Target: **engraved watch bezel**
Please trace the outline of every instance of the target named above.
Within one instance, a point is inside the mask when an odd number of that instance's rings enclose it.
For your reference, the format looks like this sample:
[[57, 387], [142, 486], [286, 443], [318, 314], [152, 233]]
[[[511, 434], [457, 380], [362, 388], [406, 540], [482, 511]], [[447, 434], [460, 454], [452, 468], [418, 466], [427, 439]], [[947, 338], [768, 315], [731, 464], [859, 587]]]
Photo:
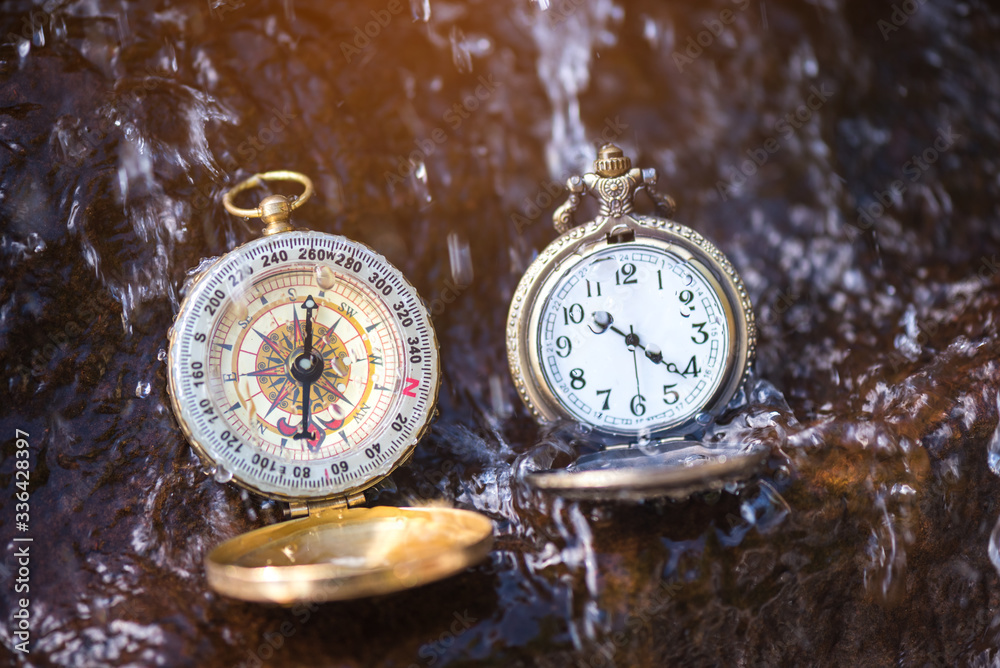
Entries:
[[253, 239], [233, 249], [217, 259], [189, 285], [168, 337], [167, 374], [167, 391], [175, 420], [192, 448], [206, 468], [211, 468], [221, 463], [214, 453], [214, 448], [191, 427], [192, 417], [189, 407], [181, 401], [179, 381], [184, 375], [180, 366], [180, 342], [184, 332], [184, 325], [196, 301], [196, 296], [218, 272], [228, 265], [233, 257], [255, 246], [273, 242], [277, 238], [298, 238], [304, 242], [312, 238], [321, 238], [352, 247], [369, 255], [383, 267], [393, 271], [407, 291], [411, 292], [420, 311], [417, 315], [429, 331], [430, 349], [433, 353], [431, 376], [433, 380], [427, 393], [427, 407], [420, 415], [417, 424], [407, 430], [412, 435], [388, 468], [376, 471], [374, 475], [336, 493], [330, 494], [285, 494], [264, 489], [258, 486], [235, 471], [229, 482], [267, 498], [279, 501], [312, 503], [352, 499], [381, 482], [409, 460], [420, 440], [426, 435], [437, 412], [436, 406], [441, 382], [440, 346], [430, 315], [419, 293], [402, 272], [379, 253], [365, 244], [342, 236], [302, 229], [293, 229]]
[[[515, 291], [508, 314], [506, 336], [509, 367], [519, 395], [537, 422], [544, 425], [560, 422], [581, 424], [558, 399], [546, 382], [539, 354], [538, 320], [543, 307], [562, 276], [586, 257], [610, 247], [630, 244], [650, 246], [699, 264], [705, 271], [699, 270], [718, 289], [729, 326], [730, 344], [725, 373], [716, 390], [698, 413], [703, 413], [714, 419], [723, 411], [747, 380], [756, 353], [756, 328], [752, 305], [742, 280], [729, 260], [717, 247], [696, 231], [672, 220], [634, 214], [628, 214], [617, 218], [601, 217], [570, 229], [550, 243], [529, 266]], [[636, 442], [635, 431], [620, 431], [592, 423], [586, 423], [590, 428], [587, 439], [609, 446]], [[687, 435], [699, 426], [692, 417], [649, 430], [643, 434], [653, 441]]]

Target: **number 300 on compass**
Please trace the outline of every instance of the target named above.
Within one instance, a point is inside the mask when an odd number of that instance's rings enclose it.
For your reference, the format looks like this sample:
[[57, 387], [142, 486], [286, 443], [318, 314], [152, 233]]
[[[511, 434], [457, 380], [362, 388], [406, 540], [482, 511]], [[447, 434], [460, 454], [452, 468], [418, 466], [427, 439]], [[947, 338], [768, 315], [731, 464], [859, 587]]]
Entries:
[[411, 451], [427, 426], [436, 398], [439, 381], [438, 347], [427, 313], [412, 285], [384, 258], [362, 244], [327, 234], [302, 231], [258, 238], [223, 257], [192, 285], [172, 330], [168, 368], [171, 399], [190, 440], [204, 461], [230, 474], [240, 485], [278, 499], [313, 499], [353, 493], [388, 475]]

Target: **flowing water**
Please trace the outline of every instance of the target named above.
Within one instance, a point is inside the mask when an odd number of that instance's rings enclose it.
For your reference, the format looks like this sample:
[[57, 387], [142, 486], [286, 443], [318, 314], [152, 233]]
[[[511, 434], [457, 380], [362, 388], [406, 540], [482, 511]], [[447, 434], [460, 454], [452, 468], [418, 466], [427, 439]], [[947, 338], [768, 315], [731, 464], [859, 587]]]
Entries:
[[[404, 666], [473, 665], [992, 665], [1000, 648], [1000, 399], [998, 150], [1000, 146], [1000, 15], [990, 3], [910, 0], [899, 3], [732, 1], [390, 2], [91, 0], [33, 3], [11, 0], [0, 6], [0, 355], [4, 369], [2, 399], [0, 641], [11, 665]], [[497, 543], [487, 562], [447, 581], [376, 600], [287, 609], [236, 603], [208, 591], [201, 560], [221, 540], [280, 518], [277, 506], [223, 484], [232, 473], [202, 469], [172, 418], [165, 389], [165, 339], [189, 269], [253, 237], [257, 229], [224, 213], [221, 192], [252, 172], [279, 168], [301, 170], [315, 179], [319, 195], [296, 219], [306, 227], [349, 236], [381, 251], [413, 281], [433, 312], [446, 372], [438, 420], [411, 463], [382, 488], [380, 502], [401, 505], [443, 500], [494, 519]], [[566, 176], [587, 169], [595, 144], [617, 141], [679, 201], [678, 218], [717, 242], [748, 283], [761, 331], [757, 373], [743, 405], [710, 431], [771, 451], [765, 471], [740, 490], [638, 505], [579, 503], [535, 493], [522, 480], [527, 471], [572, 460], [574, 447], [535, 427], [514, 392], [505, 363], [504, 324], [511, 294], [528, 262], [555, 236], [548, 220]], [[31, 450], [31, 654], [14, 649], [16, 430], [27, 432]]]

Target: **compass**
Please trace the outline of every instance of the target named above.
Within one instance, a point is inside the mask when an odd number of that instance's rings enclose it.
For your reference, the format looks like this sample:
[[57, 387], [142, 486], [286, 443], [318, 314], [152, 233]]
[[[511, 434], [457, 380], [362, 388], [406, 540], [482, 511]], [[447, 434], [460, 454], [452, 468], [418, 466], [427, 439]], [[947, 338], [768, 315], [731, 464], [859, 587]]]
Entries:
[[[473, 512], [450, 509], [367, 509], [365, 493], [408, 459], [433, 418], [440, 379], [439, 349], [430, 317], [416, 290], [394, 266], [369, 247], [341, 236], [292, 228], [289, 214], [312, 196], [312, 182], [302, 174], [280, 171], [255, 175], [227, 192], [223, 203], [233, 215], [260, 217], [266, 224], [263, 235], [216, 259], [190, 286], [171, 330], [168, 357], [168, 384], [175, 415], [197, 454], [220, 481], [230, 481], [265, 497], [286, 502], [293, 521], [234, 538], [211, 553], [206, 562], [210, 584], [220, 592], [240, 598], [265, 601], [328, 600], [396, 591], [448, 575], [484, 557], [492, 541], [491, 521]], [[304, 185], [304, 194], [294, 200], [278, 195], [265, 198], [257, 209], [239, 209], [233, 202], [237, 194], [269, 181], [292, 180]], [[374, 554], [392, 544], [392, 559]]]

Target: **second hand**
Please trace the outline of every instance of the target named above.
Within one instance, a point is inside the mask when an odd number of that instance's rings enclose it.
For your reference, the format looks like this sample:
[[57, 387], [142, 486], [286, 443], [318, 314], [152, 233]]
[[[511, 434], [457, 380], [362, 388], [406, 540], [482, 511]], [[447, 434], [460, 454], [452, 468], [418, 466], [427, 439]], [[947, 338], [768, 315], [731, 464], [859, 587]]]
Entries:
[[637, 396], [641, 397], [641, 392], [639, 379], [637, 358], [636, 351], [636, 345], [638, 337], [634, 334], [632, 326], [630, 324], [630, 333], [626, 337], [626, 343], [633, 355], [634, 368], [637, 392]]

